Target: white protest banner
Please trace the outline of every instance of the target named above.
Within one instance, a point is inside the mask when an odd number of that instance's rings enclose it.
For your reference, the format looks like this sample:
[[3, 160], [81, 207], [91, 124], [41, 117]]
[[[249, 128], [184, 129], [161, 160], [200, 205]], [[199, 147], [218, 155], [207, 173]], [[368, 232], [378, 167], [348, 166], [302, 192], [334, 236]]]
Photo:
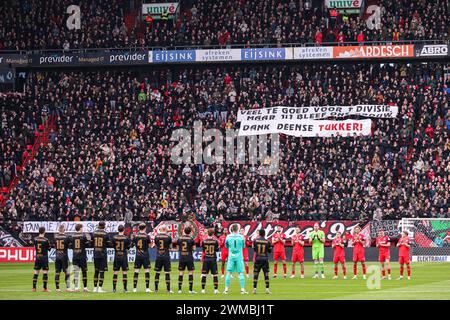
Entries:
[[[60, 225], [63, 224], [65, 227], [66, 232], [76, 232], [74, 227], [78, 224], [83, 224], [83, 233], [93, 233], [98, 225], [99, 221], [72, 221], [68, 222], [64, 221], [27, 221], [23, 223], [23, 233], [38, 233], [39, 227], [45, 227], [47, 233], [57, 233]], [[122, 221], [105, 221], [106, 225], [106, 232], [118, 232], [118, 226], [126, 224]]]
[[238, 135], [242, 136], [261, 135], [275, 133], [280, 133], [300, 137], [328, 137], [340, 135], [344, 137], [358, 135], [367, 136], [371, 134], [371, 119], [359, 120], [345, 120], [341, 121], [321, 120], [305, 120], [277, 119], [277, 120], [243, 121], [242, 120]]
[[[244, 110], [239, 110], [237, 121], [246, 121], [259, 120], [265, 117], [268, 119], [280, 119], [303, 120], [323, 119], [331, 117], [340, 118], [354, 115], [372, 118], [395, 118], [398, 113], [398, 106], [378, 105], [356, 105], [354, 106], [318, 106], [298, 107], [276, 106], [278, 107]], [[275, 117], [266, 117], [274, 114]]]

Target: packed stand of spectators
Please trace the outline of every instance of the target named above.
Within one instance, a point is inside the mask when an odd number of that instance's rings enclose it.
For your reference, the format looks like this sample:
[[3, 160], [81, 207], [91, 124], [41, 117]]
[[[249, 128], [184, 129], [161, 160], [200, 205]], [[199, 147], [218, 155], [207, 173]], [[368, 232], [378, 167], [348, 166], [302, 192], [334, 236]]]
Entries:
[[[223, 219], [287, 219], [291, 220], [346, 219], [364, 220], [397, 219], [403, 217], [450, 217], [450, 125], [448, 65], [440, 63], [416, 64], [378, 64], [358, 64], [286, 66], [251, 65], [247, 66], [192, 67], [178, 66], [167, 69], [83, 72], [55, 72], [33, 73], [28, 80], [27, 93], [42, 107], [57, 110], [60, 115], [56, 132], [49, 147], [40, 152], [26, 168], [20, 183], [12, 194], [3, 212], [4, 220], [141, 220], [182, 219], [192, 216], [206, 224]], [[273, 176], [258, 175], [259, 165], [175, 165], [171, 159], [171, 151], [176, 142], [169, 139], [176, 128], [192, 129], [195, 120], [201, 120], [204, 128], [236, 129], [236, 111], [240, 108], [257, 108], [278, 105], [300, 106], [317, 105], [352, 105], [357, 104], [395, 104], [399, 106], [399, 116], [394, 119], [373, 120], [372, 136], [364, 137], [301, 138], [280, 136], [280, 170]]]
[[20, 173], [24, 159], [30, 156], [33, 144], [42, 132], [45, 123], [50, 114], [48, 108], [41, 108], [36, 101], [31, 96], [26, 97], [22, 94], [18, 93], [0, 94], [0, 122], [1, 133], [0, 138], [0, 203], [3, 200], [4, 194], [10, 185], [14, 177]]
[[[124, 9], [130, 1], [124, 0], [98, 0], [94, 1], [86, 0], [48, 0], [44, 1], [34, 0], [9, 0], [0, 2], [0, 10], [2, 14], [0, 21], [0, 50], [72, 49], [89, 48], [128, 47], [137, 43], [135, 30], [128, 30], [124, 20]], [[72, 5], [79, 5], [81, 12], [81, 30], [69, 30], [66, 25], [66, 21], [70, 14], [66, 12], [67, 8]]]
[[161, 25], [151, 29], [146, 34], [146, 45], [157, 45], [161, 39], [168, 39], [172, 44], [193, 45], [264, 44], [299, 43], [314, 43], [321, 44], [333, 42], [337, 43], [374, 41], [431, 40], [437, 39], [446, 41], [450, 40], [450, 6], [447, 0], [424, 0], [420, 1], [406, 0], [401, 1], [381, 0], [381, 28], [377, 30], [371, 30], [366, 26], [366, 22], [356, 14], [339, 13], [331, 14], [332, 9], [313, 7], [312, 1], [304, 0], [264, 0], [260, 1], [238, 0], [239, 6], [233, 1], [198, 0], [190, 1], [192, 5], [190, 10], [185, 10], [175, 30], [171, 31], [171, 24]]
[[[0, 50], [8, 49], [17, 50], [46, 49], [115, 48], [131, 47], [136, 48], [155, 46], [168, 48], [178, 46], [221, 45], [219, 46], [294, 43], [315, 43], [319, 45], [332, 42], [339, 43], [377, 41], [428, 40], [448, 41], [450, 37], [450, 6], [447, 0], [404, 0], [398, 1], [380, 0], [381, 14], [381, 28], [370, 30], [359, 14], [333, 13], [332, 8], [319, 7], [310, 0], [245, 0], [227, 1], [205, 0], [180, 0], [180, 13], [173, 19], [155, 19], [141, 27], [127, 27], [124, 19], [130, 1], [122, 0], [99, 0], [94, 2], [85, 0], [67, 1], [8, 0], [0, 4], [2, 15], [0, 22]], [[81, 5], [81, 30], [67, 30], [66, 21], [69, 15], [66, 11], [67, 7], [73, 4]]]

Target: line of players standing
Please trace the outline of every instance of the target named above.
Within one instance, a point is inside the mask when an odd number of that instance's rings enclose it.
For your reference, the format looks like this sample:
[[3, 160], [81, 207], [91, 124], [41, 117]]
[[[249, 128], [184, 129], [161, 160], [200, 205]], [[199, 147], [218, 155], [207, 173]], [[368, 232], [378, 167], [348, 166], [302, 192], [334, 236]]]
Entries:
[[[122, 279], [125, 293], [127, 289], [128, 251], [133, 245], [137, 248], [134, 266], [133, 291], [136, 292], [140, 269], [144, 267], [145, 275], [146, 292], [153, 292], [150, 288], [150, 266], [149, 249], [153, 244], [146, 231], [146, 224], [139, 225], [139, 232], [130, 239], [124, 233], [124, 226], [119, 226], [117, 235], [110, 237], [105, 230], [106, 222], [100, 222], [91, 239], [86, 238], [81, 223], [75, 226], [76, 233], [72, 235], [65, 234], [64, 225], [61, 225], [52, 245], [55, 249], [55, 279], [56, 291], [60, 292], [60, 276], [63, 271], [65, 275], [66, 292], [79, 292], [79, 274], [82, 273], [83, 291], [88, 293], [87, 282], [87, 262], [86, 247], [94, 246], [94, 292], [103, 292], [104, 273], [108, 271], [107, 248], [112, 247], [115, 251], [113, 266], [113, 292], [116, 292], [119, 271], [122, 271]], [[264, 267], [254, 271], [254, 290], [256, 290], [259, 271], [263, 271], [266, 284], [266, 292], [269, 292], [268, 269], [269, 252], [274, 251], [274, 277], [277, 276], [278, 260], [282, 260], [285, 278], [287, 271], [285, 245], [286, 237], [279, 226], [270, 241], [266, 240], [264, 230], [260, 230], [259, 237], [251, 243], [244, 234], [244, 229], [239, 230], [245, 239], [246, 244], [243, 254], [247, 278], [249, 277], [248, 246], [252, 246], [255, 251], [254, 259], [260, 261]], [[218, 294], [218, 281], [217, 252], [221, 249], [222, 271], [223, 278], [228, 253], [225, 243], [228, 233], [226, 228], [217, 241], [214, 230], [210, 229], [202, 242], [202, 293], [205, 293], [207, 273], [213, 274], [214, 294]], [[172, 293], [170, 276], [171, 268], [170, 253], [173, 249], [173, 241], [164, 225], [153, 241], [156, 248], [155, 275], [155, 293], [159, 290], [160, 273], [164, 269], [167, 292]], [[188, 226], [175, 243], [180, 254], [179, 263], [178, 292], [181, 293], [185, 269], [188, 269], [189, 293], [196, 293], [193, 289], [194, 258], [193, 253], [196, 249], [195, 241], [191, 235], [192, 230]], [[45, 236], [45, 228], [40, 228], [38, 237], [34, 239], [36, 254], [33, 281], [33, 291], [35, 291], [40, 270], [43, 270], [43, 282], [44, 292], [48, 292], [48, 252], [51, 246], [49, 241]], [[295, 277], [295, 264], [299, 262], [301, 270], [301, 278], [304, 278], [304, 251], [305, 239], [299, 227], [291, 239], [293, 248], [291, 278]], [[363, 278], [366, 279], [366, 272], [364, 252], [364, 237], [360, 232], [360, 228], [356, 227], [351, 238], [353, 245], [354, 279], [357, 278], [357, 262], [361, 263], [363, 271]], [[344, 279], [346, 275], [345, 256], [344, 250], [345, 244], [349, 239], [338, 233], [332, 244], [334, 255], [334, 279], [338, 277], [338, 264], [341, 263]], [[390, 240], [382, 229], [376, 241], [379, 252], [379, 258], [382, 268], [382, 275], [385, 279], [386, 264], [389, 280], [390, 276], [389, 254]], [[404, 264], [407, 266], [408, 280], [411, 273], [409, 257], [410, 240], [407, 232], [404, 232], [397, 245], [399, 251], [400, 275], [399, 279], [403, 278]], [[75, 271], [75, 287], [71, 289], [68, 253], [69, 248], [73, 250], [73, 264]], [[323, 249], [322, 255], [315, 256], [313, 246], [313, 259], [316, 265], [323, 264]], [[318, 223], [314, 227], [314, 232], [318, 232]], [[324, 237], [317, 239], [324, 244]], [[319, 277], [317, 268], [314, 277]], [[324, 279], [323, 266], [321, 272]]]

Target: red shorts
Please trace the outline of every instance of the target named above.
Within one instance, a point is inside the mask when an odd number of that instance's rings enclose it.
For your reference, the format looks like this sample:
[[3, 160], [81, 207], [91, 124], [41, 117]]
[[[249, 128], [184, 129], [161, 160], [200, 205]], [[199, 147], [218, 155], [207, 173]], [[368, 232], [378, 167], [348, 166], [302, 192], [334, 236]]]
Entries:
[[410, 264], [410, 257], [408, 256], [399, 256], [399, 263], [402, 264]]
[[302, 251], [297, 251], [299, 252], [293, 251], [292, 256], [292, 261], [293, 263], [298, 262], [303, 263], [304, 261], [304, 252]]
[[244, 250], [243, 253], [244, 262], [248, 262], [249, 261], [248, 250]]
[[390, 260], [390, 254], [379, 254], [379, 262], [382, 263], [386, 262], [386, 260]]
[[228, 250], [226, 250], [222, 249], [221, 252], [221, 260], [224, 262], [226, 262], [228, 258]]
[[353, 262], [365, 262], [365, 257], [364, 253], [365, 252], [357, 251], [353, 253]]
[[286, 256], [284, 251], [280, 251], [282, 252], [274, 252], [274, 261], [276, 261], [280, 259], [282, 260], [286, 260]]
[[345, 256], [343, 255], [339, 256], [334, 256], [333, 261], [334, 264], [341, 263], [345, 263]]

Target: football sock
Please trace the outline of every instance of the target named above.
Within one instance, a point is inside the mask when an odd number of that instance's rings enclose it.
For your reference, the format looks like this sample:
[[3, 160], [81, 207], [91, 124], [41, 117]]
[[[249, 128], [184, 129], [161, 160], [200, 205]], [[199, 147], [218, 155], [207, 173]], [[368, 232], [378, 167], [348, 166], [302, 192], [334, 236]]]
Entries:
[[324, 263], [322, 262], [320, 262], [320, 268], [321, 274], [324, 274]]
[[366, 275], [366, 267], [365, 263], [362, 263], [363, 275]]
[[295, 264], [293, 262], [292, 266], [292, 269], [291, 274], [294, 275], [295, 275]]
[[318, 262], [316, 261], [314, 261], [314, 266], [315, 274], [318, 274]]
[[259, 273], [257, 274], [258, 273], [254, 273], [253, 282], [253, 286], [256, 290], [257, 286], [257, 283], [259, 275]]
[[336, 277], [338, 274], [338, 266], [336, 263], [334, 267], [334, 273]]
[[65, 279], [66, 289], [70, 288], [70, 274], [67, 270], [65, 273]]
[[83, 281], [83, 285], [85, 289], [87, 286], [87, 270], [82, 270]]
[[133, 282], [133, 286], [135, 290], [137, 287], [138, 280], [139, 274], [138, 272], [134, 272]]
[[118, 276], [119, 275], [115, 274], [113, 276], [113, 289], [116, 290], [117, 280]]
[[36, 286], [38, 278], [38, 274], [34, 274], [33, 277], [33, 289], [36, 289]]
[[94, 276], [94, 287], [97, 287], [99, 274], [99, 270], [97, 269], [95, 269]]
[[183, 279], [183, 275], [179, 275], [178, 280], [178, 290], [181, 290], [182, 288]]
[[225, 280], [225, 287], [228, 288], [230, 284], [231, 278], [231, 273], [228, 272], [226, 275]]
[[411, 269], [410, 264], [407, 264], [407, 275], [410, 276], [411, 276]]
[[59, 289], [60, 287], [60, 273], [55, 273], [55, 283], [56, 289]]
[[45, 273], [43, 275], [43, 288], [46, 289], [47, 289], [48, 275], [49, 274]]
[[127, 290], [127, 274], [123, 274], [123, 282], [124, 290]]
[[283, 263], [283, 269], [285, 275], [287, 272], [287, 267], [286, 263]]
[[239, 279], [240, 285], [242, 290], [245, 289], [245, 277], [243, 273], [240, 273], [239, 275]]
[[150, 279], [150, 272], [145, 272], [145, 279], [146, 289], [149, 289]]
[[357, 263], [354, 263], [353, 269], [354, 275], [357, 275]]
[[205, 288], [206, 282], [206, 275], [204, 274], [202, 274], [201, 278], [201, 282], [202, 290], [206, 289]]
[[404, 271], [404, 267], [403, 263], [400, 267], [400, 276], [403, 276]]
[[269, 288], [269, 275], [268, 273], [264, 273], [265, 282], [266, 286], [266, 290], [267, 289]]
[[189, 284], [189, 290], [192, 291], [193, 291], [193, 274], [191, 274], [188, 276]]
[[99, 287], [102, 287], [103, 286], [104, 278], [104, 271], [100, 271], [99, 274]]
[[161, 273], [157, 272], [155, 274], [155, 290], [157, 291], [158, 289], [160, 274]]
[[218, 288], [218, 275], [216, 274], [217, 275], [213, 275], [214, 289], [217, 290]]
[[167, 290], [170, 291], [170, 273], [166, 273], [165, 275], [166, 285]]
[[346, 274], [347, 270], [345, 265], [342, 265], [343, 275], [346, 276]]
[[274, 266], [274, 275], [278, 274], [277, 273], [278, 265], [275, 261]]
[[245, 267], [246, 274], [248, 275], [249, 273], [249, 267], [247, 264]]

